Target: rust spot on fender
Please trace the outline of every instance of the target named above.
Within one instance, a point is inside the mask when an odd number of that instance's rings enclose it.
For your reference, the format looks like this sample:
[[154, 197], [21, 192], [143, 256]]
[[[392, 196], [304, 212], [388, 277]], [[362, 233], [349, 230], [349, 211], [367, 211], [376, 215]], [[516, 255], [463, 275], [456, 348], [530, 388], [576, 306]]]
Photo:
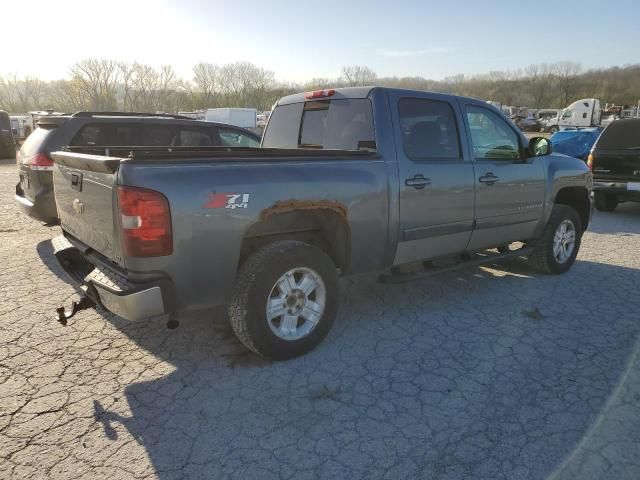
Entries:
[[347, 207], [340, 202], [329, 200], [291, 200], [277, 201], [274, 205], [261, 211], [260, 218], [263, 221], [269, 219], [272, 215], [300, 210], [317, 210], [319, 209], [335, 211], [343, 220], [347, 221]]

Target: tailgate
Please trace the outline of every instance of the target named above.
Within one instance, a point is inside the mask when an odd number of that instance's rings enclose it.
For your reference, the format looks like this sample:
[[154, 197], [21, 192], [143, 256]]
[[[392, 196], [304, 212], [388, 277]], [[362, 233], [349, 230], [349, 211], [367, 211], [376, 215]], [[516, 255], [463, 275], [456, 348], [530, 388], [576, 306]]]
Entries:
[[594, 178], [599, 179], [630, 181], [640, 181], [640, 149], [635, 150], [631, 149], [595, 149], [593, 156], [593, 170]]
[[90, 248], [98, 252], [119, 265], [123, 265], [123, 255], [119, 232], [119, 226], [115, 212], [117, 173], [121, 158], [64, 152], [56, 152], [51, 155], [55, 161], [53, 176], [56, 202], [62, 229]]

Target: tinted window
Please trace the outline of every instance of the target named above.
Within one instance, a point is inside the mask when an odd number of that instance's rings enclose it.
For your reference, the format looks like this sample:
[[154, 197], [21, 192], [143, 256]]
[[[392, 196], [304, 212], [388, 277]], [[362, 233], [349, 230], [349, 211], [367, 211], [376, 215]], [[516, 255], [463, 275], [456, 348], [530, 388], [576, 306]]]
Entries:
[[162, 125], [158, 124], [156, 125], [146, 125], [145, 127], [146, 139], [144, 143], [147, 146], [170, 146], [174, 136], [171, 125]]
[[127, 146], [139, 144], [139, 126], [134, 124], [124, 124], [102, 123], [100, 124], [89, 124], [81, 128], [71, 141], [71, 145], [80, 146]]
[[636, 148], [640, 147], [640, 120], [618, 120], [611, 123], [603, 132], [599, 138], [597, 144], [597, 148], [625, 149], [630, 148]]
[[211, 134], [211, 129], [203, 127], [186, 127], [178, 126], [176, 133], [173, 137], [170, 145], [175, 146], [209, 146], [213, 145]]
[[493, 112], [484, 108], [473, 106], [468, 106], [466, 112], [471, 135], [475, 159], [515, 160], [520, 158], [520, 149], [518, 136], [505, 120]]
[[371, 102], [367, 99], [346, 99], [344, 100], [328, 100], [308, 102], [305, 103], [302, 117], [299, 147], [308, 148], [358, 150], [362, 148], [375, 148], [375, 142]]
[[221, 142], [223, 146], [240, 147], [260, 147], [260, 142], [254, 138], [239, 131], [234, 130], [230, 130], [219, 128], [219, 134]]
[[121, 125], [111, 124], [110, 141], [110, 145], [117, 146], [121, 146], [138, 145], [140, 142], [140, 127], [137, 125]]
[[263, 146], [275, 148], [297, 148], [298, 144], [300, 123], [304, 103], [296, 103], [287, 105], [279, 106], [274, 109], [269, 119], [264, 136]]
[[45, 142], [48, 137], [53, 130], [40, 127], [34, 130], [28, 137], [22, 145], [20, 150], [23, 156], [31, 156], [43, 151]]
[[399, 103], [399, 115], [405, 153], [411, 159], [457, 159], [461, 158], [458, 132], [454, 112], [451, 106], [447, 102], [418, 99], [402, 99]]

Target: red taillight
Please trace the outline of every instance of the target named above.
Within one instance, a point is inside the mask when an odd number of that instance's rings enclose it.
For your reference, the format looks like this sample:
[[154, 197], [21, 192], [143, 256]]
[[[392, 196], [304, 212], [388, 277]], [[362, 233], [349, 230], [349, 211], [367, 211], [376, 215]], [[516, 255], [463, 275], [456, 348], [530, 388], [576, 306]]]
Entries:
[[328, 97], [333, 96], [335, 93], [335, 89], [326, 89], [324, 90], [317, 90], [305, 93], [305, 99], [312, 99]]
[[53, 171], [54, 160], [45, 153], [41, 152], [29, 157], [28, 162], [29, 167], [33, 170], [38, 171]]
[[587, 161], [586, 163], [590, 170], [593, 170], [594, 157], [593, 153], [590, 153], [588, 156]]
[[127, 256], [136, 257], [150, 257], [171, 255], [172, 251], [172, 232], [170, 211], [167, 199], [160, 193], [152, 190], [123, 186], [119, 186], [117, 191], [120, 216], [120, 222], [123, 238], [124, 251]]

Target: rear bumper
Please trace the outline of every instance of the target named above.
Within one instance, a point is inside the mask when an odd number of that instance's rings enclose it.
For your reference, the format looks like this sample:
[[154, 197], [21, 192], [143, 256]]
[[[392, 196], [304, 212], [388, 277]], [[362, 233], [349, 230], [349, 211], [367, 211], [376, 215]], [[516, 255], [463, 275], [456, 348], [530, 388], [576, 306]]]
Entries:
[[[628, 189], [628, 182], [624, 181], [610, 181], [594, 179], [593, 186], [593, 192], [601, 192], [615, 195], [621, 199], [640, 200], [640, 190]], [[640, 183], [640, 182], [633, 182], [636, 183]]]
[[33, 201], [27, 198], [19, 182], [16, 186], [16, 191], [14, 198], [19, 208], [27, 215], [37, 220], [49, 223], [54, 223], [58, 221], [57, 212], [53, 188], [43, 187], [39, 193], [35, 197]]
[[59, 236], [52, 240], [54, 254], [68, 274], [78, 283], [85, 287], [87, 295], [100, 306], [128, 320], [134, 321], [165, 314], [171, 312], [172, 284], [169, 279], [161, 277], [147, 279], [143, 282], [133, 282], [127, 277], [125, 272], [121, 272], [85, 255], [64, 236]]

